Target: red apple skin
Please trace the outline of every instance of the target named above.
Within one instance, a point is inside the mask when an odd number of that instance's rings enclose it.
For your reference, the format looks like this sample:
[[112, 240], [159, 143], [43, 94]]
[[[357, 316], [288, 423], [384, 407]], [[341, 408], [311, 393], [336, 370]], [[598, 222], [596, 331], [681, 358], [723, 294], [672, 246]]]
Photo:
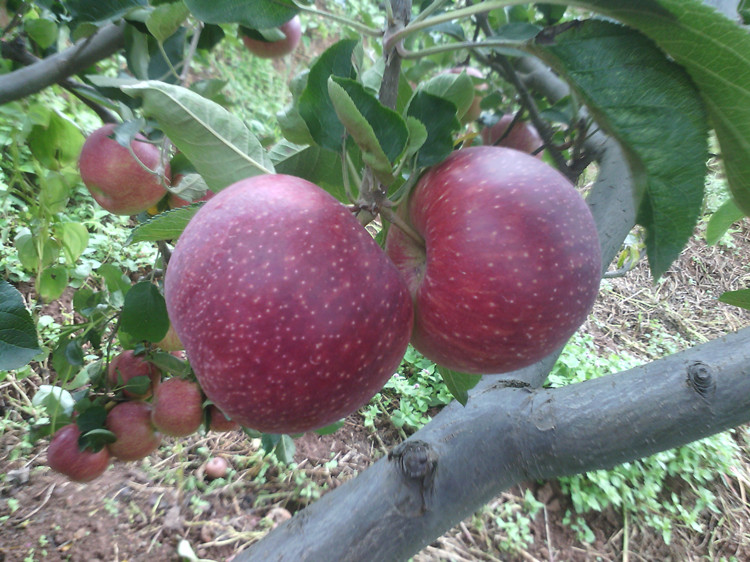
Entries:
[[295, 50], [299, 43], [301, 38], [301, 24], [298, 16], [294, 16], [292, 19], [283, 24], [279, 27], [280, 31], [285, 35], [285, 39], [272, 42], [263, 41], [242, 35], [241, 39], [248, 50], [255, 55], [262, 58], [280, 58], [290, 53]]
[[[132, 215], [145, 211], [157, 203], [167, 192], [160, 182], [158, 177], [143, 169], [127, 150], [110, 137], [116, 125], [107, 124], [93, 132], [85, 141], [79, 159], [79, 169], [82, 180], [97, 203], [111, 213], [121, 215]], [[131, 146], [134, 152], [145, 166], [153, 170], [157, 168], [161, 158], [159, 148], [149, 143], [138, 141], [146, 138], [138, 134]], [[164, 174], [169, 177], [169, 165]]]
[[80, 432], [75, 422], [61, 427], [54, 435], [49, 445], [47, 455], [47, 461], [50, 468], [66, 476], [72, 481], [81, 482], [90, 482], [103, 474], [110, 462], [110, 455], [106, 447], [96, 452], [88, 450], [81, 451], [78, 444], [78, 440], [80, 436]]
[[161, 442], [162, 436], [155, 429], [151, 422], [152, 407], [149, 403], [137, 400], [118, 403], [109, 412], [106, 419], [106, 428], [116, 435], [116, 441], [108, 445], [109, 452], [114, 457], [123, 461], [135, 461], [146, 457], [158, 447]]
[[[534, 126], [527, 122], [522, 121], [516, 122], [508, 134], [504, 137], [505, 132], [512, 123], [514, 116], [511, 114], [504, 114], [494, 126], [482, 128], [481, 135], [484, 145], [492, 145], [513, 148], [531, 154], [543, 147], [543, 140]], [[542, 151], [540, 150], [535, 156], [541, 157]]]
[[366, 403], [395, 372], [406, 349], [412, 325], [412, 304], [407, 288], [387, 256], [346, 207], [316, 185], [294, 176], [264, 175], [242, 180], [223, 190], [201, 208], [180, 236], [170, 261], [164, 289], [168, 312], [205, 393], [228, 417], [243, 426], [270, 433], [299, 433], [334, 423]]
[[213, 404], [208, 407], [209, 413], [209, 428], [211, 431], [222, 432], [234, 431], [240, 428], [240, 425], [236, 422], [227, 418], [223, 412]]
[[436, 363], [460, 372], [486, 374], [507, 372], [532, 364], [561, 346], [585, 319], [597, 295], [601, 270], [601, 260], [596, 226], [584, 200], [564, 176], [540, 160], [513, 149], [481, 146], [453, 152], [445, 161], [429, 170], [419, 181], [408, 202], [408, 222], [426, 240], [423, 248], [397, 228], [390, 228], [386, 243], [386, 251], [405, 278], [415, 302], [415, 323], [411, 341], [415, 348]]
[[161, 383], [155, 391], [151, 416], [152, 423], [161, 433], [176, 437], [183, 437], [193, 434], [199, 429], [203, 419], [203, 397], [200, 387], [194, 382], [178, 378], [169, 378]]
[[146, 398], [151, 396], [153, 388], [157, 386], [161, 378], [161, 371], [152, 363], [148, 361], [142, 356], [134, 354], [133, 350], [125, 350], [113, 358], [109, 365], [108, 372], [109, 381], [111, 387], [115, 388], [125, 384], [134, 377], [139, 376], [147, 376], [151, 378], [151, 387], [146, 393], [139, 395], [123, 388], [123, 393], [126, 397], [136, 399]]

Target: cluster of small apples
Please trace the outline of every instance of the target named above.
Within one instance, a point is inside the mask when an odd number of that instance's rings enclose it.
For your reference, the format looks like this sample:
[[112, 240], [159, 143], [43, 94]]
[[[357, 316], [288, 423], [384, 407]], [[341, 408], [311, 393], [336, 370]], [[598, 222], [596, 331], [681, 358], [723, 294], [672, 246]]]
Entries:
[[[60, 428], [53, 436], [48, 449], [47, 460], [50, 467], [76, 482], [88, 482], [98, 477], [105, 471], [111, 460], [132, 461], [143, 459], [157, 449], [163, 436], [184, 437], [196, 432], [208, 417], [208, 429], [215, 431], [229, 431], [239, 428], [238, 424], [227, 419], [215, 405], [211, 404], [204, 408], [204, 398], [201, 390], [196, 382], [176, 377], [162, 378], [162, 372], [143, 355], [137, 355], [131, 350], [125, 350], [113, 358], [109, 365], [107, 376], [110, 387], [115, 390], [114, 398], [109, 406], [104, 427], [113, 434], [114, 440], [96, 451], [81, 446], [81, 434], [77, 424], [73, 422]], [[143, 377], [149, 384], [128, 386], [137, 377]], [[134, 386], [140, 387], [138, 391], [134, 390]]]

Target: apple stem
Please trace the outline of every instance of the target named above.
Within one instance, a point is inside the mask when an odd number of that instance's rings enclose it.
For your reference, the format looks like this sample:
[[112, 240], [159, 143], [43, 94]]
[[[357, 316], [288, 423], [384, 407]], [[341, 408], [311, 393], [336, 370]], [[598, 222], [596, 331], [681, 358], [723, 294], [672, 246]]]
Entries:
[[422, 247], [425, 248], [426, 244], [424, 238], [415, 230], [391, 208], [386, 206], [380, 208], [380, 215], [390, 222]]

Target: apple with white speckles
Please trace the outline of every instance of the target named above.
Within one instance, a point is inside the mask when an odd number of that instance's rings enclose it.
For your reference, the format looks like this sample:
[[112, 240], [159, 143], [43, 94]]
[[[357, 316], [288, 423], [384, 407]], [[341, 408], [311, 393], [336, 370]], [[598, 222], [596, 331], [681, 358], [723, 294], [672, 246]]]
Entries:
[[414, 298], [415, 316], [412, 344], [428, 358], [448, 368], [462, 372], [484, 374], [508, 372], [534, 363], [564, 344], [585, 319], [597, 295], [601, 271], [600, 247], [593, 218], [583, 198], [563, 175], [537, 158], [509, 148], [481, 146], [456, 151], [420, 178], [408, 201], [407, 221], [426, 241], [422, 246], [397, 228], [390, 228], [385, 249], [403, 275]]
[[243, 426], [269, 433], [297, 433], [322, 427], [344, 418], [369, 400], [397, 369], [408, 344], [413, 318], [411, 298], [401, 276], [377, 244], [346, 207], [315, 184], [289, 175], [260, 175], [237, 182], [217, 194], [198, 211], [179, 238], [170, 261], [165, 283], [165, 296], [170, 317], [205, 394], [229, 418]]

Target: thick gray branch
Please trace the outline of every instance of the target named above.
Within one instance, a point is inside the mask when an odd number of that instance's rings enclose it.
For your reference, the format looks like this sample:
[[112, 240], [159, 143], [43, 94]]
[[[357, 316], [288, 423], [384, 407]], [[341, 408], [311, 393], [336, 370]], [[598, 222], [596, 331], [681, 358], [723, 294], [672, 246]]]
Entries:
[[[95, 63], [112, 55], [124, 46], [124, 24], [111, 24], [102, 28], [94, 35], [78, 42], [71, 47], [52, 56], [40, 60], [33, 64], [4, 75], [0, 76], [0, 105], [30, 95], [80, 72]], [[3, 51], [12, 48], [10, 44], [3, 44]]]
[[[237, 562], [287, 560], [301, 561], [334, 560], [405, 560], [514, 483], [603, 468], [671, 448], [750, 421], [750, 328], [740, 332], [632, 370], [557, 389], [530, 390], [504, 387], [495, 382], [473, 393], [465, 409], [454, 402], [401, 446], [397, 459], [382, 458], [355, 479], [330, 492], [236, 558]], [[424, 478], [418, 468], [424, 467]]]

